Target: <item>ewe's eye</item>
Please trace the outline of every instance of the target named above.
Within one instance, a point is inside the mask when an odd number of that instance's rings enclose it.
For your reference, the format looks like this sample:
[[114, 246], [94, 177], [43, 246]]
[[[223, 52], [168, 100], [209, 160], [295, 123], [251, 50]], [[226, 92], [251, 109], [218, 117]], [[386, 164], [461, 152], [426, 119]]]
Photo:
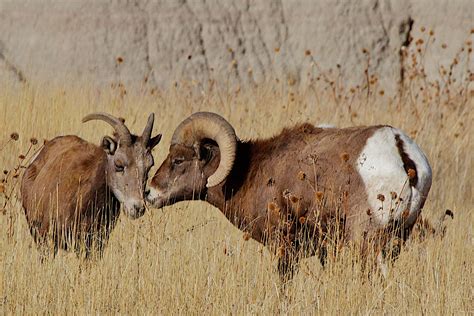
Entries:
[[124, 170], [124, 166], [116, 162], [114, 162], [115, 167], [115, 171], [118, 172], [123, 172]]
[[175, 165], [180, 165], [183, 161], [184, 163], [184, 158], [182, 157], [176, 157], [178, 158], [174, 158], [172, 162], [174, 166]]

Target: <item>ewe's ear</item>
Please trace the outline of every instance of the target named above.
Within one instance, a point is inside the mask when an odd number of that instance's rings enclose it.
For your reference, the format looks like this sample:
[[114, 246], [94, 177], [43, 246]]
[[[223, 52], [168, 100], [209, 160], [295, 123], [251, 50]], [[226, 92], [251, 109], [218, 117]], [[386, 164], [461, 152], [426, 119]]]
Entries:
[[104, 151], [109, 155], [114, 155], [115, 152], [117, 148], [117, 144], [115, 140], [108, 136], [104, 136], [101, 144]]
[[150, 150], [152, 149], [160, 143], [162, 136], [162, 134], [158, 134], [150, 139], [147, 145], [147, 146]]

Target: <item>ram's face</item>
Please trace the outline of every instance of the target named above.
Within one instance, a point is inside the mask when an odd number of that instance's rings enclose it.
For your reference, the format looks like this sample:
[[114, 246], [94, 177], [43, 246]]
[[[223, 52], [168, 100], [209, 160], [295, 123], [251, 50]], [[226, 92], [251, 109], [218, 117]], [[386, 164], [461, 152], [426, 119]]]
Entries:
[[224, 185], [227, 177], [232, 169], [237, 149], [237, 138], [233, 127], [222, 117], [214, 113], [206, 112], [197, 112], [188, 117], [179, 124], [173, 135], [168, 156], [152, 179], [146, 199], [156, 207], [160, 207], [183, 200], [202, 199], [210, 188]]
[[169, 155], [162, 164], [152, 179], [147, 193], [147, 201], [158, 208], [175, 203], [179, 201], [199, 199], [206, 191], [206, 185], [207, 177], [214, 172], [212, 166], [216, 167], [212, 161], [216, 159], [212, 157], [200, 158], [195, 149], [187, 147], [183, 145], [178, 144], [171, 146]]

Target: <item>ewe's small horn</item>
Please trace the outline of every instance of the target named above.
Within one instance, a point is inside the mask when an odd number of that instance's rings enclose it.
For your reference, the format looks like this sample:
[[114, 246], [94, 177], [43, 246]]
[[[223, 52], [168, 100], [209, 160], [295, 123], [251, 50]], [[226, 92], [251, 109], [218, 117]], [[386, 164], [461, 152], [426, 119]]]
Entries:
[[91, 120], [102, 120], [110, 124], [114, 128], [118, 135], [120, 140], [121, 144], [126, 145], [130, 145], [132, 141], [131, 133], [124, 123], [117, 118], [107, 113], [101, 112], [93, 113], [86, 116], [82, 119], [83, 123], [87, 122]]
[[171, 140], [171, 144], [183, 144], [190, 147], [206, 138], [213, 140], [217, 143], [221, 154], [219, 166], [215, 172], [208, 178], [207, 187], [212, 187], [217, 185], [223, 181], [229, 174], [234, 164], [237, 147], [237, 137], [234, 129], [224, 118], [217, 114], [209, 112], [198, 112], [193, 114], [182, 122], [176, 129]]
[[143, 131], [142, 136], [142, 141], [145, 147], [147, 145], [151, 138], [154, 122], [154, 113], [151, 113], [148, 118], [147, 124], [146, 125]]

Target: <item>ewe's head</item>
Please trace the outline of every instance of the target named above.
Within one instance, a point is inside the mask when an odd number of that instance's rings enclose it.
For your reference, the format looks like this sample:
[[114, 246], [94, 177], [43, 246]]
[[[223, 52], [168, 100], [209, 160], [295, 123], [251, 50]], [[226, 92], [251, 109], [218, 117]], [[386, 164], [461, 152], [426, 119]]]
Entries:
[[129, 130], [123, 122], [117, 118], [107, 113], [95, 113], [85, 116], [82, 121], [85, 122], [92, 120], [102, 120], [110, 124], [115, 130], [116, 134], [115, 138], [104, 136], [102, 140], [101, 145], [107, 156], [107, 164], [106, 168], [107, 180], [108, 185], [117, 199], [123, 204], [125, 213], [132, 218], [137, 218], [143, 215], [145, 211], [144, 192], [149, 170], [154, 163], [151, 151], [161, 140], [161, 133], [151, 138], [154, 120], [154, 113], [150, 114], [146, 125], [141, 136], [132, 135]]
[[160, 207], [180, 201], [200, 198], [208, 188], [222, 184], [229, 174], [233, 166], [236, 152], [237, 140], [234, 129], [227, 121], [217, 114], [206, 112], [199, 112], [190, 116], [177, 127], [173, 135], [168, 156], [152, 179], [147, 195], [147, 200], [156, 207]]

